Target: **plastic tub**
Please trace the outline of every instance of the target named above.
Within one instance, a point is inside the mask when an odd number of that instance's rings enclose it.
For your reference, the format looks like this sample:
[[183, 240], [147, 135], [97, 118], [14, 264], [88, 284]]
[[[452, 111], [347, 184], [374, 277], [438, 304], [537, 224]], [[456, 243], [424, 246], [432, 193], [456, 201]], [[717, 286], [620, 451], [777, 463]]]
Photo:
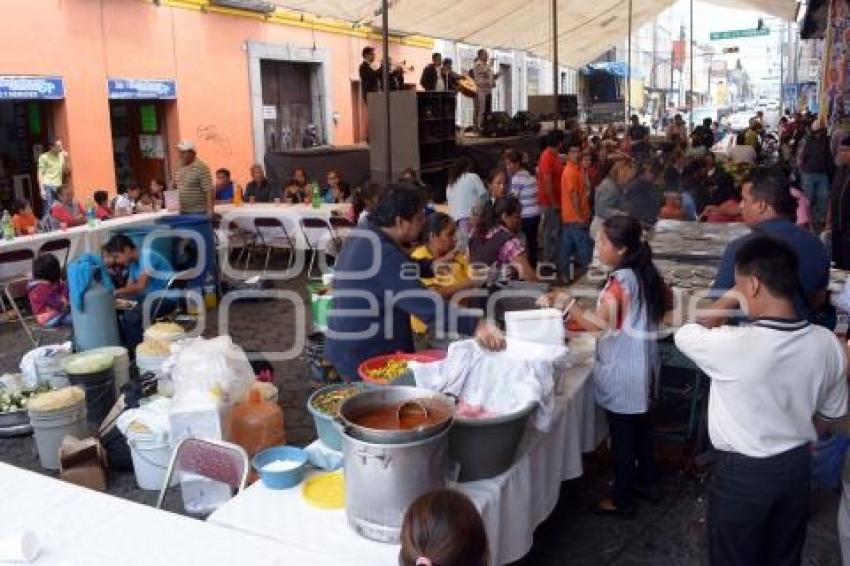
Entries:
[[432, 356], [420, 353], [413, 354], [399, 353], [377, 356], [361, 363], [358, 368], [358, 374], [363, 381], [377, 385], [412, 386], [416, 385], [414, 375], [412, 371], [408, 369], [397, 377], [390, 380], [376, 379], [369, 376], [368, 372], [383, 366], [389, 361], [393, 360], [406, 361], [415, 361], [425, 363], [436, 361], [439, 359]]
[[[172, 453], [172, 448], [168, 442], [164, 442], [146, 435], [131, 435], [127, 439], [127, 443], [130, 449], [133, 467], [138, 487], [143, 490], [156, 491], [160, 490], [166, 474]], [[176, 473], [172, 478], [170, 486], [178, 484]]]
[[526, 408], [514, 413], [497, 417], [474, 419], [455, 416], [454, 424], [449, 433], [449, 447], [451, 458], [460, 465], [459, 481], [466, 482], [492, 478], [506, 471], [513, 463], [529, 417], [536, 404], [529, 404]]
[[[288, 489], [301, 483], [308, 458], [306, 451], [300, 448], [289, 446], [277, 446], [260, 451], [252, 460], [252, 465], [257, 471], [264, 485], [272, 489]], [[298, 463], [297, 467], [283, 471], [267, 471], [263, 467], [277, 460], [294, 461]]]
[[111, 410], [116, 401], [115, 379], [112, 367], [95, 373], [78, 375], [68, 374], [69, 383], [84, 388], [88, 422], [95, 426], [99, 426]]
[[76, 385], [82, 388], [85, 392], [88, 423], [98, 427], [111, 410], [116, 401], [115, 378], [113, 369], [114, 363], [114, 355], [101, 352], [93, 352], [89, 351], [73, 355], [66, 359], [63, 365], [71, 385]]
[[129, 356], [126, 348], [119, 346], [108, 346], [89, 351], [89, 353], [102, 353], [112, 355], [114, 361], [113, 366], [113, 370], [115, 378], [115, 387], [117, 391], [121, 391], [122, 387], [130, 381], [129, 366]]
[[363, 384], [349, 384], [343, 383], [339, 384], [330, 385], [316, 391], [308, 398], [307, 407], [314, 420], [317, 436], [327, 448], [337, 451], [342, 451], [342, 434], [340, 429], [334, 420], [336, 415], [332, 416], [326, 414], [320, 411], [313, 406], [313, 402], [316, 397], [327, 392], [340, 389], [353, 388], [364, 390], [367, 386]]
[[56, 470], [60, 468], [59, 452], [62, 440], [65, 436], [70, 435], [80, 439], [86, 438], [88, 434], [86, 419], [86, 406], [84, 398], [72, 405], [54, 410], [48, 411], [29, 410], [29, 418], [33, 431], [41, 466], [47, 469]]
[[207, 275], [211, 273], [217, 284], [218, 272], [214, 232], [210, 218], [206, 214], [168, 215], [156, 220], [156, 224], [175, 230], [184, 230], [196, 233], [200, 236], [204, 250], [199, 250], [197, 239], [174, 235], [157, 238], [157, 242], [164, 242], [169, 248], [170, 253], [165, 256], [176, 271], [181, 271], [200, 268], [200, 273], [186, 284], [188, 288], [200, 288], [205, 284]]

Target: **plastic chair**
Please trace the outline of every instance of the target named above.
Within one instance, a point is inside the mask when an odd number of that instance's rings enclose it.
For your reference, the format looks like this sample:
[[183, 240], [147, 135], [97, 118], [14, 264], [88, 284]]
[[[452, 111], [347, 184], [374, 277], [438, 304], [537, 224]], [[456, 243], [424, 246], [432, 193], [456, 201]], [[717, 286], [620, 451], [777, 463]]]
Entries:
[[[0, 285], [5, 287], [7, 283], [16, 281], [24, 277], [30, 279], [33, 267], [34, 255], [30, 249], [21, 249], [17, 250], [0, 252], [0, 268], [5, 265], [20, 264], [26, 262], [26, 265], [14, 270], [13, 274], [0, 278]], [[0, 307], [5, 318], [8, 312], [6, 302], [7, 297], [0, 297]], [[11, 305], [14, 309], [14, 304]]]
[[50, 240], [43, 244], [36, 255], [41, 256], [47, 253], [58, 252], [64, 250], [64, 258], [60, 262], [60, 267], [64, 273], [64, 271], [69, 257], [71, 246], [71, 241], [66, 238], [58, 238], [60, 239]]
[[[191, 280], [192, 270], [186, 270], [173, 274], [166, 283], [165, 291], [170, 291], [175, 290], [177, 283]], [[158, 314], [161, 307], [166, 297], [164, 296], [160, 296], [152, 313], [154, 319], [162, 318]]]
[[347, 218], [340, 216], [331, 216], [329, 221], [333, 234], [334, 239], [339, 249], [340, 248], [343, 240], [350, 231], [356, 227], [356, 224]]
[[163, 482], [157, 502], [156, 507], [161, 508], [173, 475], [175, 471], [190, 473], [226, 484], [238, 493], [245, 488], [250, 470], [250, 464], [248, 456], [244, 449], [238, 445], [222, 441], [189, 437], [180, 441], [172, 454]]
[[215, 213], [212, 221], [216, 250], [220, 252], [224, 247], [229, 255], [231, 250], [239, 249], [239, 254], [234, 264], [238, 264], [246, 254], [248, 246], [252, 244], [256, 235], [249, 232], [238, 227], [235, 221], [229, 221], [226, 227], [222, 229], [223, 215]]
[[[255, 250], [265, 250], [266, 254], [263, 271], [264, 275], [267, 270], [271, 252], [272, 249], [280, 249], [289, 251], [289, 255], [287, 269], [291, 268], [295, 259], [294, 254], [295, 248], [295, 244], [284, 224], [279, 218], [269, 217], [256, 217], [254, 221], [256, 232], [256, 239], [253, 244], [249, 247], [248, 254], [248, 258], [246, 262], [246, 269]], [[282, 234], [278, 236], [268, 236], [268, 231], [276, 231]]]
[[313, 276], [313, 271], [316, 266], [316, 260], [317, 254], [321, 252], [320, 244], [322, 239], [321, 237], [317, 240], [312, 240], [309, 234], [308, 230], [326, 230], [328, 235], [328, 241], [336, 241], [333, 230], [328, 222], [319, 218], [301, 218], [299, 222], [301, 230], [308, 248], [311, 252], [311, 260], [308, 269], [308, 278], [313, 279], [320, 279], [322, 274], [321, 269], [317, 276]]

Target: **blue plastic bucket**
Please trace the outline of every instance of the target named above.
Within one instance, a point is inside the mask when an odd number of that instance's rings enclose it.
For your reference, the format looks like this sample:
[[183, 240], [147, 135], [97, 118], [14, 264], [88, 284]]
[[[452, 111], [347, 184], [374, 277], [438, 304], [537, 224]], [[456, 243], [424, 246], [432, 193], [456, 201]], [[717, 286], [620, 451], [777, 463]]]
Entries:
[[[176, 234], [170, 237], [158, 238], [169, 246], [170, 251], [166, 256], [176, 271], [193, 270], [200, 266], [200, 273], [188, 282], [188, 287], [202, 287], [206, 281], [208, 274], [212, 274], [214, 280], [218, 283], [217, 258], [213, 228], [210, 218], [205, 215], [178, 215], [164, 217], [157, 220], [158, 225], [167, 227], [173, 230], [181, 230], [197, 234], [200, 240]], [[199, 253], [199, 240], [203, 242], [203, 254]]]

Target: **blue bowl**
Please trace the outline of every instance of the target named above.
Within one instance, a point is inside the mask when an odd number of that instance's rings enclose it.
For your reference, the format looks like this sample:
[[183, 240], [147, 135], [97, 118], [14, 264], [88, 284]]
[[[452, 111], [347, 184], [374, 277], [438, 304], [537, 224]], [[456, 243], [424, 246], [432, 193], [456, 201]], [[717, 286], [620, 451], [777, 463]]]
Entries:
[[[252, 464], [257, 471], [264, 485], [271, 489], [288, 489], [301, 483], [308, 460], [308, 456], [305, 450], [292, 446], [278, 446], [263, 450], [254, 456]], [[265, 471], [262, 467], [277, 460], [288, 460], [300, 462], [297, 468], [284, 471]]]

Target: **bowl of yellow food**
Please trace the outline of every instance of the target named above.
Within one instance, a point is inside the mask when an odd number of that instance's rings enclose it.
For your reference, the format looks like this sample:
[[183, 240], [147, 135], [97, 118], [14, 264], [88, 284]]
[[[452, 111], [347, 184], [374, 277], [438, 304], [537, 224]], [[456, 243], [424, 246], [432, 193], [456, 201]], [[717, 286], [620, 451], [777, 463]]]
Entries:
[[427, 362], [436, 361], [436, 358], [430, 355], [402, 353], [394, 353], [375, 357], [362, 362], [358, 368], [358, 372], [361, 378], [366, 382], [378, 385], [397, 385], [416, 386], [413, 371], [407, 366], [410, 361]]

